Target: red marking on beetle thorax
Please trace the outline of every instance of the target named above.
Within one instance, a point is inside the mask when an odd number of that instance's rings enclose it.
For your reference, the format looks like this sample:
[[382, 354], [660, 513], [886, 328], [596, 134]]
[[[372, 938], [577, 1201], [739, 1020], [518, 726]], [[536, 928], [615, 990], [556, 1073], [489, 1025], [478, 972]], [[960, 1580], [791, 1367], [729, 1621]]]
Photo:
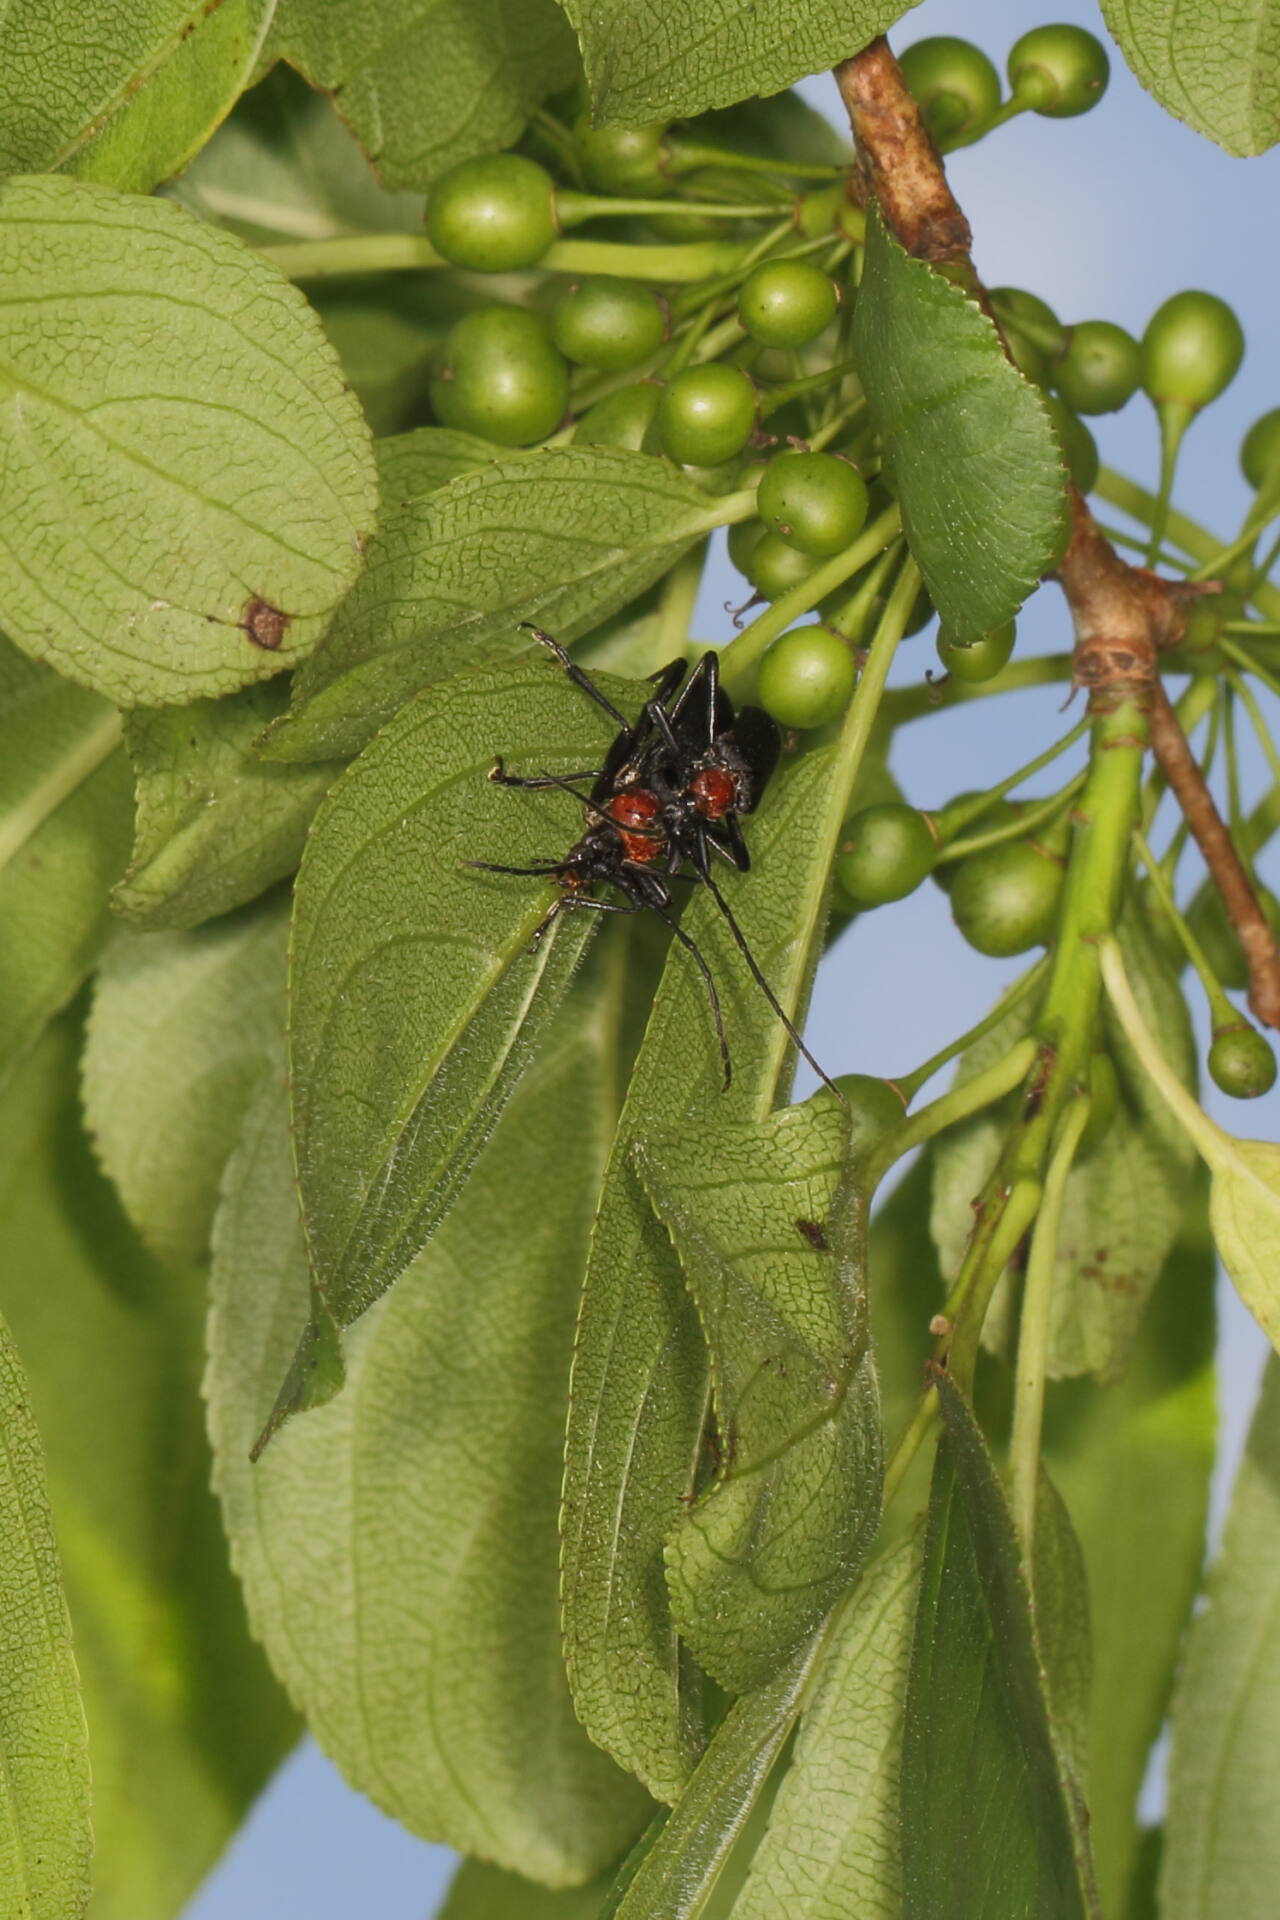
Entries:
[[627, 831], [627, 829], [651, 829], [661, 813], [661, 802], [656, 794], [647, 789], [632, 789], [616, 794], [610, 799], [606, 810], [609, 817], [618, 827], [626, 858], [637, 864], [650, 864], [661, 851], [664, 837], [660, 831]]
[[696, 810], [702, 817], [712, 820], [722, 819], [738, 805], [737, 784], [731, 775], [721, 768], [707, 767], [695, 774], [689, 786]]

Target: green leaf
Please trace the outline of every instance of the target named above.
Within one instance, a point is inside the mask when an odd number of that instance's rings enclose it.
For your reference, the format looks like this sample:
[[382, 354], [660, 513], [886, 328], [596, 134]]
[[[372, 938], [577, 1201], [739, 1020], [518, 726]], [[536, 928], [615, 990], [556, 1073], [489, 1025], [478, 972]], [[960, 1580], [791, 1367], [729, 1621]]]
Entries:
[[830, 1920], [847, 1915], [863, 1920], [900, 1920], [902, 1909], [899, 1854], [899, 1762], [903, 1709], [920, 1561], [919, 1541], [910, 1541], [874, 1562], [864, 1573], [820, 1662], [805, 1706], [791, 1764], [781, 1784], [766, 1832], [733, 1915], [741, 1920]]
[[767, 1684], [733, 1702], [678, 1801], [627, 1883], [621, 1898], [602, 1909], [610, 1920], [694, 1920], [703, 1912], [730, 1853], [793, 1727], [816, 1653], [816, 1641], [794, 1653]]
[[1069, 1509], [1087, 1564], [1092, 1618], [1093, 1679], [1088, 1746], [1092, 1846], [1104, 1914], [1123, 1914], [1139, 1848], [1136, 1806], [1150, 1751], [1166, 1715], [1180, 1639], [1191, 1613], [1203, 1552], [1210, 1476], [1215, 1455], [1214, 1256], [1208, 1228], [1206, 1184], [1200, 1178], [1121, 1379], [1102, 1393], [1082, 1379], [1051, 1388], [1045, 1422], [1045, 1458]]
[[479, 1160], [458, 1205], [398, 1288], [347, 1338], [348, 1391], [279, 1435], [256, 1467], [247, 1458], [307, 1307], [309, 1274], [298, 1221], [283, 1087], [264, 1082], [228, 1172], [216, 1233], [208, 1397], [217, 1459], [216, 1481], [255, 1628], [315, 1734], [352, 1782], [413, 1831], [558, 1886], [585, 1878], [616, 1857], [647, 1818], [644, 1794], [587, 1740], [573, 1713], [560, 1655], [556, 1515], [576, 1293], [612, 1119], [620, 953], [602, 941]]
[[1280, 11], [1275, 0], [1244, 0], [1226, 10], [1215, 0], [1101, 0], [1103, 15], [1133, 72], [1164, 109], [1237, 156], [1260, 154], [1280, 139]]
[[390, 188], [425, 187], [443, 170], [465, 157], [512, 144], [522, 133], [530, 108], [574, 79], [577, 65], [572, 37], [552, 0], [344, 0], [284, 0], [269, 47], [299, 69], [316, 85], [334, 94], [346, 119]]
[[667, 1576], [676, 1627], [703, 1669], [731, 1694], [759, 1686], [806, 1639], [849, 1585], [878, 1525], [883, 1467], [878, 1400], [866, 1318], [864, 1201], [851, 1191], [835, 1202], [849, 1134], [847, 1116], [825, 1092], [816, 1101], [780, 1110], [758, 1125], [654, 1137], [637, 1143], [632, 1156], [655, 1209], [673, 1238], [709, 1349], [720, 1463], [715, 1481], [677, 1525], [667, 1547]]
[[64, 1017], [23, 1064], [0, 1109], [0, 1303], [22, 1352], [48, 1459], [49, 1491], [62, 1557], [91, 1748], [95, 1846], [93, 1920], [171, 1920], [203, 1878], [297, 1731], [297, 1722], [248, 1633], [209, 1479], [211, 1467], [199, 1390], [205, 1300], [201, 1274], [157, 1265], [133, 1236], [83, 1137], [77, 1104], [77, 1025]]
[[184, 707], [138, 708], [125, 715], [124, 735], [136, 782], [136, 828], [130, 866], [111, 896], [116, 913], [137, 930], [188, 929], [246, 903], [296, 869], [313, 813], [340, 769], [331, 763], [294, 767], [264, 762], [254, 749], [265, 727], [283, 712], [289, 695], [284, 678], [215, 699], [197, 700]]
[[472, 1860], [464, 1862], [452, 1882], [444, 1905], [438, 1909], [436, 1920], [596, 1920], [613, 1877], [609, 1872], [578, 1888], [557, 1891], [541, 1887], [515, 1874]]
[[1088, 1581], [1082, 1547], [1065, 1504], [1042, 1462], [1038, 1479], [1033, 1549], [1033, 1610], [1050, 1702], [1053, 1728], [1058, 1738], [1064, 1771], [1072, 1793], [1082, 1800], [1089, 1755], [1089, 1715], [1092, 1692], [1092, 1651]]
[[710, 12], [693, 0], [669, 0], [660, 8], [639, 0], [564, 0], [565, 10], [578, 32], [597, 119], [631, 126], [650, 119], [672, 119], [735, 103], [750, 95], [775, 93], [797, 80], [855, 54], [903, 13], [902, 0], [808, 0], [801, 6], [761, 7], [752, 0], [726, 0]]
[[198, 1261], [206, 1256], [222, 1168], [235, 1144], [244, 1112], [259, 1078], [276, 1057], [283, 1024], [288, 899], [273, 898], [197, 932], [116, 936], [98, 974], [82, 1072], [86, 1116], [103, 1166], [144, 1240], [164, 1258]]
[[588, 631], [670, 569], [683, 551], [724, 517], [714, 503], [663, 460], [636, 452], [566, 447], [503, 457], [393, 511], [372, 551], [358, 590], [341, 606], [316, 657], [296, 680], [294, 709], [272, 734], [271, 754], [286, 759], [317, 759], [356, 752], [405, 700], [428, 683], [528, 646], [518, 622], [534, 620], [566, 643]]
[[124, 8], [110, 0], [12, 0], [0, 22], [0, 68], [5, 74], [5, 101], [0, 110], [0, 173], [68, 172], [118, 188], [145, 193], [180, 169], [207, 139], [251, 77], [277, 2], [270, 0], [133, 0]]
[[1047, 414], [1035, 390], [1007, 360], [993, 323], [955, 285], [924, 262], [908, 256], [874, 211], [868, 223], [865, 266], [854, 309], [853, 342], [872, 420], [901, 511], [909, 545], [941, 620], [957, 638], [977, 638], [1013, 616], [1059, 553], [1065, 528], [1065, 474]]
[[[925, 1385], [922, 1369], [934, 1346], [928, 1327], [933, 1314], [940, 1310], [946, 1292], [929, 1226], [930, 1194], [933, 1180], [935, 1143], [930, 1143], [897, 1183], [873, 1217], [869, 1234], [868, 1273], [872, 1335], [881, 1398], [884, 1430], [891, 1446], [905, 1429], [919, 1402]], [[902, 1486], [883, 1515], [881, 1544], [898, 1540], [927, 1505], [930, 1460], [927, 1447], [917, 1452]]]
[[73, 1920], [84, 1913], [90, 1890], [92, 1849], [88, 1744], [58, 1550], [47, 1492], [44, 1456], [26, 1379], [7, 1325], [0, 1319], [0, 1675], [0, 1766], [5, 1784], [0, 1800], [0, 1898], [5, 1914], [20, 1920]]
[[1275, 1348], [1280, 1349], [1280, 1273], [1276, 1270], [1280, 1249], [1280, 1144], [1229, 1137], [1228, 1144], [1214, 1166], [1210, 1204], [1212, 1232], [1219, 1254], [1239, 1294]]
[[1083, 1916], [1096, 1909], [1087, 1888], [1087, 1851], [1051, 1727], [1045, 1682], [1010, 1516], [983, 1438], [957, 1389], [943, 1376], [936, 1381], [943, 1423], [931, 1492], [920, 1597], [907, 1691], [902, 1766], [902, 1835], [905, 1920], [934, 1920], [938, 1914], [1006, 1920], [1010, 1915]]
[[[633, 1072], [593, 1236], [575, 1349], [566, 1451], [563, 1538], [566, 1655], [577, 1708], [591, 1735], [665, 1800], [680, 1794], [701, 1737], [696, 1681], [683, 1662], [670, 1612], [664, 1561], [667, 1540], [695, 1483], [708, 1393], [705, 1343], [670, 1238], [654, 1214], [629, 1158], [631, 1141], [681, 1124], [689, 1135], [766, 1117], [787, 1084], [790, 1046], [704, 890], [697, 891], [681, 923], [702, 949], [719, 987], [734, 1064], [734, 1087], [726, 1094], [704, 986], [685, 952], [673, 948]], [[744, 883], [731, 877], [725, 889], [758, 963], [784, 1006], [803, 1004], [824, 916], [830, 852], [844, 807], [831, 747], [785, 762], [752, 824], [752, 873]]]
[[519, 457], [477, 436], [430, 425], [388, 437], [374, 443], [381, 498], [385, 511], [432, 493], [454, 479], [501, 459], [508, 460]]
[[231, 236], [204, 226], [165, 200], [131, 197], [64, 178], [14, 178], [0, 186], [0, 269], [7, 289], [0, 334], [3, 367], [0, 618], [16, 644], [122, 704], [180, 702], [269, 677], [308, 650], [356, 575], [375, 516], [375, 482], [367, 430], [303, 296]]
[[1209, 1920], [1224, 1915], [1261, 1920], [1274, 1909], [1276, 1877], [1280, 1872], [1280, 1831], [1273, 1815], [1278, 1787], [1276, 1730], [1280, 1720], [1280, 1369], [1271, 1358], [1233, 1495], [1221, 1553], [1208, 1582], [1208, 1605], [1191, 1627], [1174, 1706], [1168, 1813], [1160, 1887], [1160, 1911], [1166, 1920]]
[[[1120, 1083], [1120, 1103], [1113, 1126], [1096, 1153], [1075, 1165], [1068, 1179], [1057, 1250], [1048, 1363], [1051, 1377], [1063, 1378], [1087, 1371], [1104, 1380], [1119, 1376], [1176, 1233], [1194, 1164], [1194, 1152], [1180, 1126], [1150, 1082], [1118, 1024], [1108, 1014], [1104, 1031]], [[972, 1224], [972, 1204], [996, 1161], [1013, 1108], [1006, 1102], [947, 1132], [937, 1148], [932, 1224], [945, 1272], [956, 1271]], [[1195, 1084], [1195, 1052], [1185, 1000], [1170, 967], [1136, 914], [1124, 914], [1121, 941], [1139, 999], [1183, 1081]], [[956, 1076], [959, 1083], [991, 1065], [1029, 1029], [1035, 1002], [1028, 997], [963, 1057]], [[1008, 1351], [1017, 1333], [1017, 1293], [1007, 1280], [1001, 1283], [988, 1318], [985, 1337], [992, 1348]]]
[[93, 694], [68, 684], [46, 667], [30, 661], [0, 637], [0, 1082], [54, 1013], [68, 1002], [93, 964], [112, 927], [107, 891], [123, 870], [131, 831], [132, 803], [118, 715]]

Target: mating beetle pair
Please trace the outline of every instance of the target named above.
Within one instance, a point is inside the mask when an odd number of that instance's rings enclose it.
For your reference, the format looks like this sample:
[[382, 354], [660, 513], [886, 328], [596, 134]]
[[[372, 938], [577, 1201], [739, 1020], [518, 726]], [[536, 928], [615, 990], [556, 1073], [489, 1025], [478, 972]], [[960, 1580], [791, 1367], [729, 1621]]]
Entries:
[[[600, 767], [567, 774], [509, 775], [500, 758], [488, 776], [498, 784], [525, 789], [562, 788], [586, 809], [587, 830], [562, 858], [518, 867], [475, 861], [468, 864], [490, 872], [553, 877], [562, 889], [533, 933], [535, 947], [561, 914], [580, 909], [617, 913], [653, 912], [692, 956], [706, 984], [728, 1088], [731, 1066], [718, 992], [704, 956], [673, 915], [672, 879], [706, 885], [765, 997], [797, 1047], [827, 1084], [831, 1085], [766, 981], [716, 880], [712, 862], [717, 855], [742, 873], [751, 866], [740, 819], [754, 810], [778, 762], [782, 742], [775, 721], [758, 707], [736, 710], [720, 683], [718, 654], [705, 652], [686, 681], [686, 662], [675, 659], [652, 677], [655, 690], [633, 724], [551, 636], [532, 625], [528, 630], [557, 657], [571, 681], [607, 713], [619, 729]], [[614, 889], [622, 899], [595, 898], [599, 885]]]

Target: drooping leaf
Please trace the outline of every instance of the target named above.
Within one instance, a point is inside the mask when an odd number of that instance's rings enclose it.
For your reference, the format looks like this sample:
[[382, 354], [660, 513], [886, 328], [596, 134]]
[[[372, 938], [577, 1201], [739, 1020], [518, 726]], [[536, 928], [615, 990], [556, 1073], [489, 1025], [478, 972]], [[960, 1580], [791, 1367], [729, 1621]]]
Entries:
[[313, 663], [296, 679], [294, 709], [273, 733], [270, 752], [285, 759], [329, 758], [358, 751], [406, 699], [427, 684], [527, 646], [518, 622], [532, 619], [566, 643], [585, 633], [667, 571], [685, 549], [724, 518], [706, 496], [656, 456], [610, 449], [566, 447], [494, 461], [390, 512], [357, 591], [341, 606]]
[[836, 1916], [857, 1915], [859, 1920], [899, 1920], [902, 1910], [899, 1850], [899, 1764], [903, 1708], [920, 1563], [919, 1541], [904, 1542], [866, 1569], [815, 1675], [790, 1764], [734, 1914], [737, 1920], [836, 1920]]
[[907, 1690], [902, 1765], [903, 1913], [907, 1920], [931, 1920], [938, 1914], [998, 1920], [1025, 1913], [1047, 1920], [1095, 1911], [1088, 1885], [1087, 1847], [1051, 1726], [1045, 1682], [1013, 1525], [982, 1436], [957, 1389], [944, 1376], [936, 1382], [944, 1426], [934, 1470], [919, 1603]]
[[907, 539], [941, 620], [957, 638], [977, 638], [1013, 616], [1059, 552], [1065, 525], [1065, 474], [1047, 414], [1035, 390], [1007, 360], [993, 324], [961, 290], [923, 261], [909, 257], [874, 212], [868, 223], [865, 267], [854, 310], [853, 343], [870, 413], [900, 505]]
[[1273, 1909], [1280, 1862], [1280, 1833], [1274, 1815], [1278, 1789], [1277, 1721], [1280, 1716], [1280, 1371], [1272, 1356], [1236, 1484], [1221, 1552], [1208, 1581], [1208, 1604], [1191, 1628], [1174, 1706], [1169, 1798], [1160, 1886], [1160, 1910], [1167, 1920], [1204, 1920], [1223, 1915], [1260, 1920]]
[[68, 172], [121, 189], [145, 193], [180, 169], [207, 139], [251, 77], [277, 0], [135, 0], [123, 7], [115, 0], [12, 0], [0, 21], [0, 68], [5, 74], [5, 99], [0, 111], [0, 173]]
[[78, 1025], [64, 1016], [25, 1061], [0, 1106], [0, 1305], [21, 1348], [48, 1461], [49, 1492], [62, 1558], [90, 1742], [95, 1843], [93, 1920], [171, 1920], [204, 1876], [297, 1732], [297, 1722], [248, 1633], [209, 1479], [211, 1466], [199, 1393], [204, 1295], [202, 1275], [190, 1269], [159, 1267], [131, 1232], [83, 1137], [77, 1099]]
[[1042, 1462], [1037, 1487], [1033, 1551], [1033, 1610], [1054, 1728], [1070, 1792], [1082, 1801], [1088, 1772], [1090, 1712], [1093, 1662], [1088, 1581], [1082, 1548], [1068, 1509]]
[[125, 740], [135, 776], [137, 813], [133, 851], [127, 872], [111, 896], [116, 913], [139, 931], [191, 928], [242, 905], [297, 868], [313, 812], [340, 769], [330, 763], [294, 767], [264, 761], [254, 749], [265, 728], [284, 711], [289, 693], [284, 678], [215, 699], [198, 700], [182, 707], [136, 708], [125, 717]]
[[[1103, 1032], [1120, 1080], [1120, 1102], [1115, 1121], [1097, 1152], [1076, 1164], [1068, 1180], [1057, 1253], [1048, 1362], [1051, 1378], [1087, 1372], [1108, 1380], [1119, 1375], [1177, 1230], [1194, 1164], [1194, 1149], [1143, 1071], [1118, 1024], [1108, 1016]], [[1006, 1102], [949, 1131], [937, 1147], [932, 1224], [946, 1273], [956, 1272], [972, 1222], [972, 1203], [995, 1164], [1011, 1112]], [[1127, 912], [1122, 925], [1122, 944], [1137, 995], [1182, 1080], [1194, 1085], [1195, 1051], [1185, 1001], [1170, 967], [1137, 916]], [[956, 1078], [962, 1080], [991, 1065], [1030, 1027], [1034, 1003], [1024, 998], [990, 1034], [964, 1054]], [[988, 1318], [985, 1337], [994, 1348], [1007, 1350], [1017, 1332], [1016, 1294], [1007, 1281], [1001, 1285]]]
[[83, 1072], [85, 1111], [100, 1159], [140, 1234], [164, 1258], [196, 1262], [206, 1257], [222, 1169], [238, 1136], [244, 1112], [259, 1078], [276, 1064], [283, 1025], [288, 900], [275, 896], [197, 932], [118, 936], [103, 959], [90, 1016]]
[[282, 1432], [255, 1467], [247, 1459], [307, 1309], [309, 1279], [297, 1214], [283, 1089], [265, 1082], [228, 1173], [216, 1234], [209, 1398], [219, 1491], [254, 1625], [319, 1740], [352, 1782], [413, 1831], [559, 1886], [586, 1877], [619, 1855], [647, 1817], [644, 1794], [586, 1739], [573, 1714], [559, 1646], [556, 1511], [576, 1296], [613, 1110], [619, 954], [602, 942], [480, 1158], [460, 1202], [398, 1287], [348, 1336], [346, 1393]]
[[540, 1886], [516, 1874], [473, 1860], [465, 1861], [452, 1882], [443, 1905], [439, 1909], [435, 1920], [597, 1920], [613, 1876], [609, 1872], [578, 1888], [554, 1890]]
[[317, 86], [331, 92], [389, 188], [427, 187], [440, 172], [469, 155], [510, 145], [519, 137], [531, 107], [572, 80], [577, 66], [572, 36], [554, 0], [353, 0], [285, 0], [270, 42], [271, 50], [299, 68]]
[[1136, 1809], [1151, 1747], [1166, 1716], [1180, 1639], [1190, 1617], [1203, 1551], [1210, 1475], [1215, 1455], [1214, 1262], [1204, 1182], [1200, 1179], [1121, 1378], [1102, 1393], [1083, 1379], [1053, 1386], [1046, 1407], [1045, 1458], [1070, 1511], [1086, 1560], [1091, 1605], [1093, 1674], [1087, 1766], [1092, 1845], [1104, 1914], [1123, 1914], [1140, 1844]]
[[0, 262], [7, 291], [0, 340], [3, 363], [0, 619], [17, 645], [123, 704], [162, 703], [224, 692], [274, 674], [314, 644], [325, 618], [356, 577], [375, 515], [374, 475], [367, 429], [304, 298], [233, 237], [202, 225], [175, 205], [55, 177], [9, 179], [0, 190]]
[[[686, 954], [673, 948], [633, 1072], [595, 1227], [574, 1355], [562, 1522], [566, 1653], [577, 1709], [590, 1733], [663, 1799], [674, 1800], [686, 1780], [701, 1737], [696, 1682], [681, 1657], [663, 1569], [666, 1542], [694, 1486], [708, 1394], [706, 1347], [670, 1238], [654, 1214], [629, 1158], [631, 1141], [680, 1124], [691, 1132], [765, 1118], [785, 1084], [790, 1048], [709, 898], [699, 890], [681, 923], [702, 949], [718, 985], [734, 1064], [733, 1088], [726, 1094], [704, 984]], [[826, 747], [783, 765], [751, 825], [752, 871], [745, 884], [725, 884], [746, 938], [775, 992], [785, 1005], [803, 1004], [824, 916], [830, 852], [846, 803], [832, 749]]]
[[1213, 1170], [1210, 1206], [1211, 1223], [1216, 1247], [1243, 1301], [1258, 1321], [1274, 1348], [1280, 1349], [1280, 1272], [1276, 1269], [1280, 1247], [1280, 1146], [1271, 1142], [1232, 1138]]
[[597, 118], [629, 126], [649, 120], [681, 117], [738, 102], [749, 95], [775, 93], [799, 79], [857, 53], [903, 13], [902, 0], [810, 0], [800, 7], [762, 8], [749, 0], [729, 0], [709, 13], [691, 0], [654, 7], [640, 0], [565, 0], [565, 9], [578, 32]]
[[132, 806], [118, 715], [94, 694], [71, 685], [0, 638], [0, 1082], [54, 1013], [71, 999], [111, 930], [108, 890], [124, 868], [131, 828]]
[[92, 1849], [88, 1742], [58, 1548], [48, 1498], [43, 1451], [26, 1378], [8, 1327], [0, 1318], [0, 1770], [5, 1786], [0, 1798], [0, 1910], [20, 1920], [79, 1920], [89, 1898]]
[[866, 1319], [864, 1202], [849, 1187], [835, 1204], [849, 1129], [846, 1115], [826, 1093], [815, 1101], [777, 1111], [758, 1125], [655, 1137], [638, 1143], [632, 1155], [651, 1200], [675, 1243], [709, 1349], [719, 1464], [715, 1480], [675, 1527], [667, 1548], [667, 1575], [675, 1624], [701, 1666], [726, 1690], [738, 1694], [763, 1683], [810, 1634], [849, 1585], [879, 1521], [882, 1464], [878, 1401]]
[[1246, 0], [1226, 10], [1213, 0], [1101, 0], [1103, 16], [1135, 74], [1165, 110], [1236, 155], [1260, 154], [1280, 139], [1280, 11], [1273, 0]]

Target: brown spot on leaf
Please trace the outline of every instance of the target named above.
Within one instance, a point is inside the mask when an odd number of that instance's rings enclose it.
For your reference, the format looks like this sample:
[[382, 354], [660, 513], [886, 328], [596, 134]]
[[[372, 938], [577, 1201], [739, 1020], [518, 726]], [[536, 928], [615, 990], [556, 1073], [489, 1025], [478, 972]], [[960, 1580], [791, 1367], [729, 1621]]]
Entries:
[[828, 1244], [822, 1226], [817, 1222], [807, 1219], [797, 1218], [794, 1222], [796, 1229], [814, 1250], [819, 1252], [828, 1251]]
[[262, 599], [255, 598], [248, 602], [244, 610], [241, 626], [251, 643], [265, 650], [273, 651], [279, 648], [289, 624], [289, 616]]

